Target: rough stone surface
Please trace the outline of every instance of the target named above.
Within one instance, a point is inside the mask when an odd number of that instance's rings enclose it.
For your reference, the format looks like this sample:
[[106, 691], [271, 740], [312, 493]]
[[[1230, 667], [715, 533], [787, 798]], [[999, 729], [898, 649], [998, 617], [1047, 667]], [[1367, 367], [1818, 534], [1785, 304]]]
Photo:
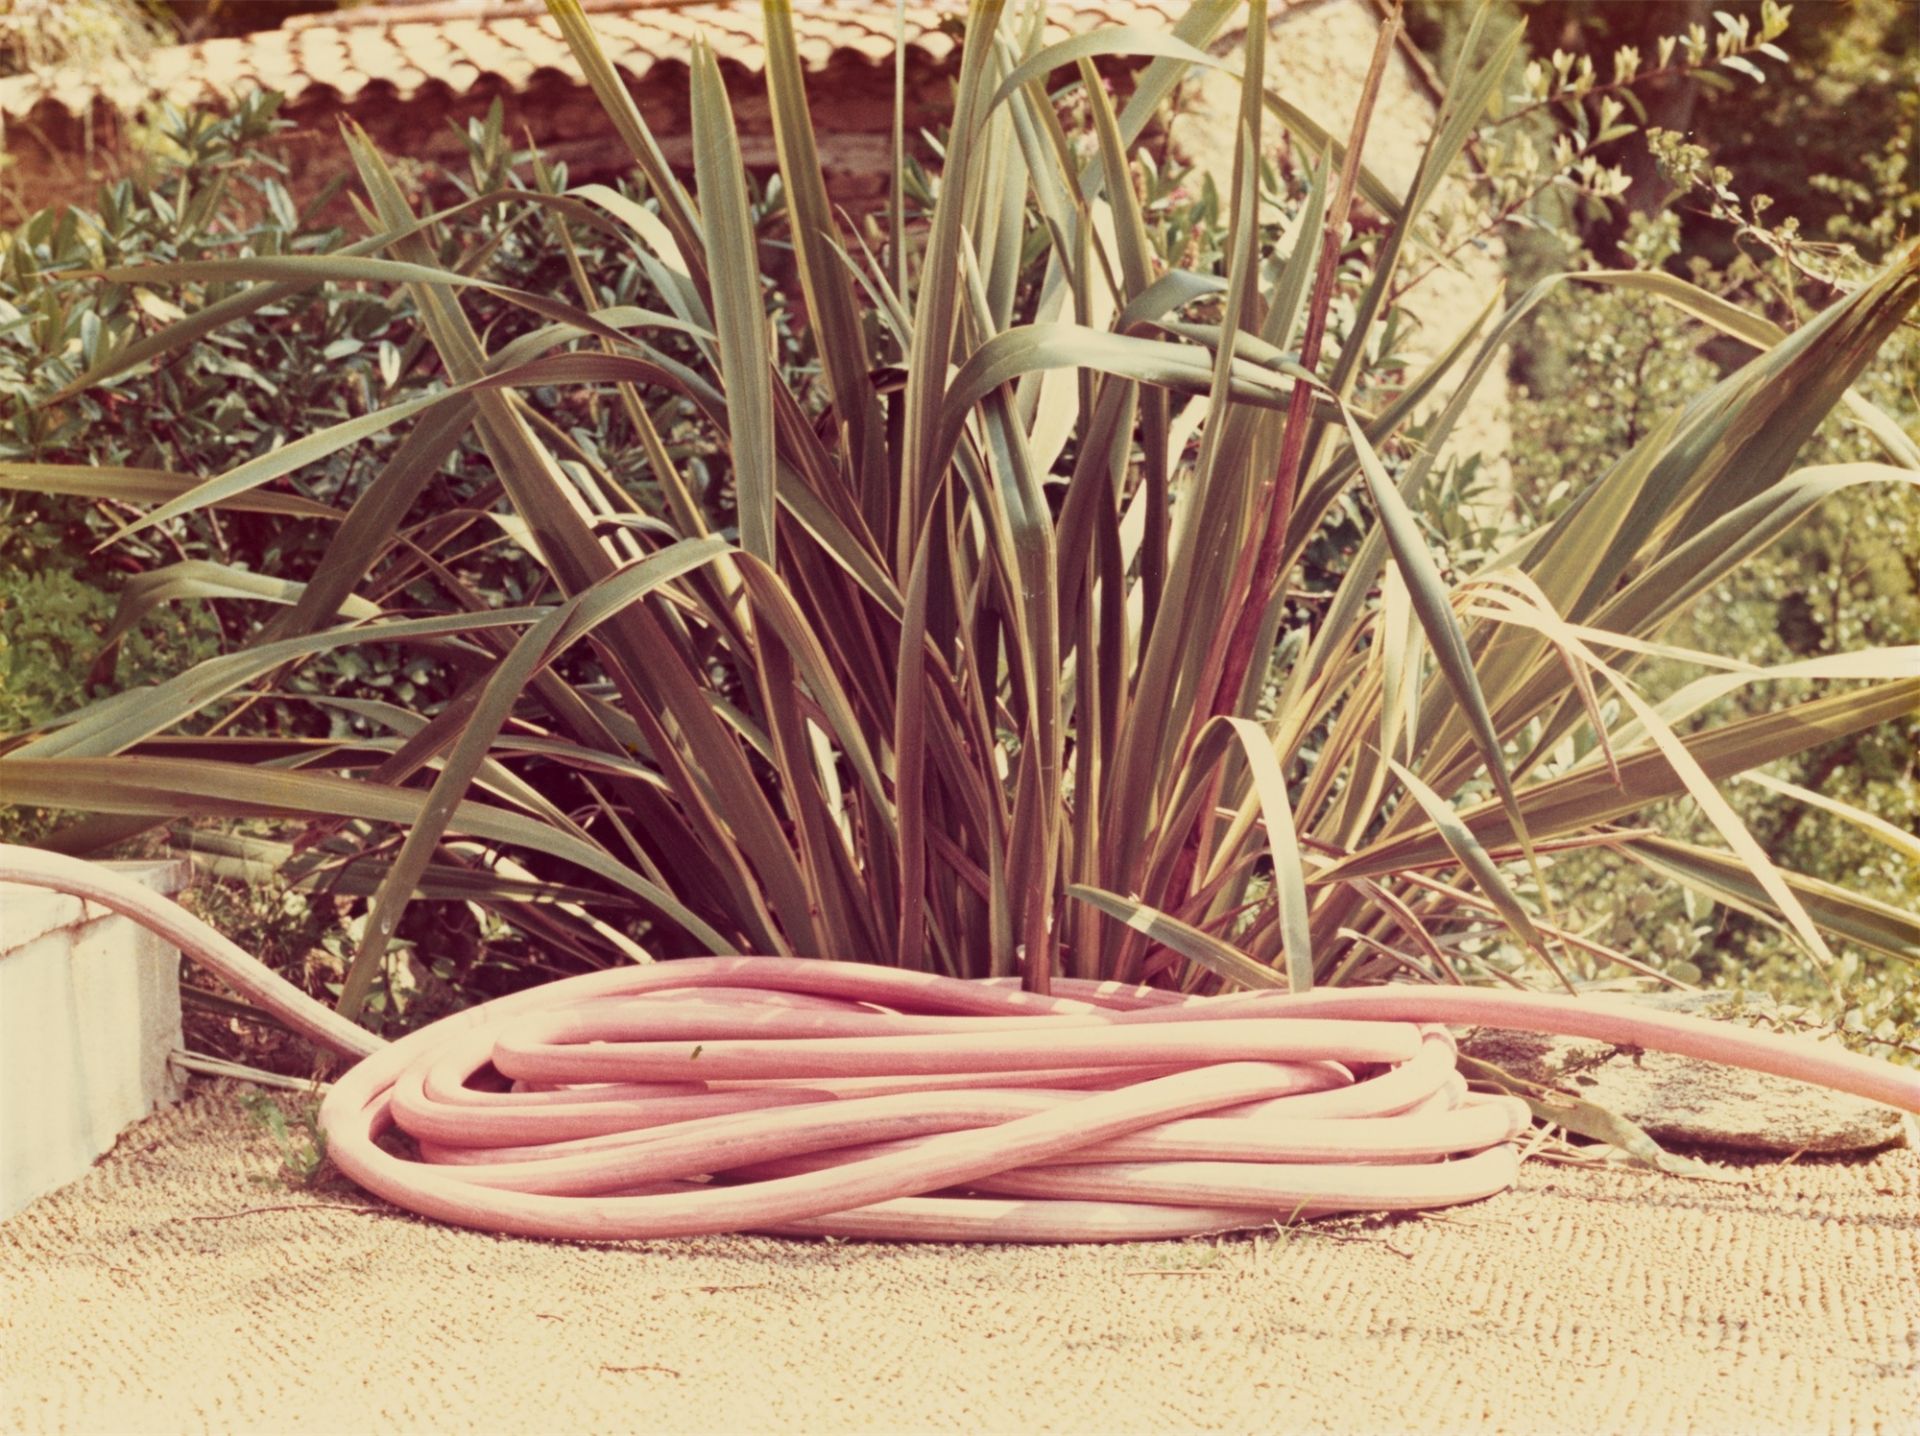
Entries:
[[[1563, 1087], [1640, 1125], [1658, 1141], [1773, 1153], [1843, 1153], [1869, 1151], [1904, 1141], [1903, 1115], [1882, 1105], [1788, 1079], [1594, 1040], [1481, 1028], [1464, 1035], [1461, 1050], [1527, 1081]], [[1705, 992], [1640, 995], [1634, 999], [1656, 1009], [1757, 1026], [1780, 1026], [1780, 1009], [1765, 999]]]

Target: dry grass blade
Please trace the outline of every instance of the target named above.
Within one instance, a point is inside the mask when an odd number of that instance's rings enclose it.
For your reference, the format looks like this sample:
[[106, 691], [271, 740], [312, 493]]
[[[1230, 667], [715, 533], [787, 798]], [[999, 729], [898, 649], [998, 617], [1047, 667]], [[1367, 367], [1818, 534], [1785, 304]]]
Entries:
[[[198, 477], [158, 470], [109, 466], [32, 463], [0, 463], [0, 489], [66, 495], [136, 505], [164, 505], [188, 495], [202, 482]], [[213, 508], [337, 522], [343, 517], [337, 509], [299, 495], [246, 491], [212, 502]]]
[[1741, 775], [1742, 780], [1833, 815], [1869, 834], [1910, 861], [1920, 863], [1920, 837], [1856, 806], [1760, 772], [1749, 772]]

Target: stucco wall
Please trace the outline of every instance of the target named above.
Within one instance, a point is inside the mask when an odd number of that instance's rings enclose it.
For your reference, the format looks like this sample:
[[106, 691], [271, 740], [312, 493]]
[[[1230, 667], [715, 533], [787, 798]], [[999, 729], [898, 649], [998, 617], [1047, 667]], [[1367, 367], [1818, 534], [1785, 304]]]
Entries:
[[[181, 1043], [180, 950], [129, 920], [69, 895], [0, 883], [0, 1218], [13, 1213], [37, 1196], [77, 1178], [115, 1143], [124, 1127], [180, 1096], [184, 1082], [169, 1060]], [[106, 864], [162, 893], [176, 892], [183, 878], [182, 865], [170, 861]]]

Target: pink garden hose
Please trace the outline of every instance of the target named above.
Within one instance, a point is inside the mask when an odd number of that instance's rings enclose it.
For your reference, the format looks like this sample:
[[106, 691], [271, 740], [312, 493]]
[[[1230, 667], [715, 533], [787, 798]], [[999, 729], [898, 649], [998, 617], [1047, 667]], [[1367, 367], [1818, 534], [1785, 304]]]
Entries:
[[911, 1240], [1082, 1241], [1164, 1238], [1268, 1225], [1305, 1214], [1423, 1209], [1476, 1200], [1511, 1185], [1529, 1112], [1518, 1099], [1471, 1094], [1457, 1073], [1447, 1024], [1487, 1025], [1589, 1037], [1787, 1075], [1920, 1113], [1920, 1074], [1812, 1042], [1599, 1000], [1513, 991], [1411, 986], [1194, 998], [1152, 989], [1058, 980], [1049, 998], [1001, 982], [973, 982], [823, 959], [698, 958], [594, 972], [488, 1002], [384, 1045], [295, 989], [170, 902], [104, 868], [28, 849], [0, 846], [0, 879], [66, 891], [134, 918], [314, 1042], [361, 1060], [330, 1090], [319, 1117], [334, 1162], [364, 1188], [416, 1213], [483, 1230], [572, 1239], [634, 1239], [749, 1231]]

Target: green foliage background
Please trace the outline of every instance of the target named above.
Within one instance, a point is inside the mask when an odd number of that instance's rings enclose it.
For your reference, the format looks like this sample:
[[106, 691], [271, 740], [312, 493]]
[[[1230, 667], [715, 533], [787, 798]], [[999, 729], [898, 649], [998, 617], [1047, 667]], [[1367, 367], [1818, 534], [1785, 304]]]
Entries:
[[[1694, 75], [1655, 83], [1645, 100], [1648, 124], [1686, 122], [1693, 146], [1637, 133], [1595, 149], [1633, 178], [1624, 203], [1601, 215], [1545, 194], [1508, 238], [1517, 277], [1611, 261], [1674, 273], [1792, 329], [1865, 265], [1883, 260], [1920, 227], [1920, 24], [1906, 0], [1792, 6], [1785, 64], [1768, 64], [1764, 86]], [[1555, 297], [1515, 351], [1512, 470], [1522, 512], [1552, 514], [1663, 414], [1750, 353], [1641, 296], [1612, 292]], [[1920, 644], [1920, 490], [1871, 484], [1835, 498], [1704, 598], [1669, 636], [1677, 644], [1765, 665], [1876, 645]], [[1720, 985], [1781, 993], [1889, 1039], [1912, 1042], [1920, 1008], [1911, 972], [1851, 949], [1841, 952], [1837, 997], [1775, 927], [1713, 903], [1633, 865], [1595, 854], [1561, 863], [1562, 899], [1598, 939], [1641, 946], [1675, 970]], [[1920, 909], [1920, 868], [1841, 819], [1749, 783], [1733, 783], [1726, 792], [1754, 833], [1782, 865], [1849, 885], [1909, 911]], [[1863, 809], [1920, 835], [1920, 713], [1775, 766], [1772, 775]], [[1657, 37], [1695, 23], [1717, 28], [1714, 11], [1759, 22], [1759, 0], [1721, 5], [1513, 0], [1508, 11], [1527, 23], [1530, 52], [1545, 59], [1558, 47], [1590, 54], [1603, 77], [1618, 46], [1654, 53]], [[1864, 373], [1857, 389], [1894, 415], [1920, 413], [1920, 333], [1911, 322]], [[1464, 29], [1463, 6], [1413, 0], [1413, 30], [1438, 57], [1451, 53]], [[1862, 459], [1877, 450], [1858, 425], [1836, 417], [1802, 458], [1808, 464]], [[1686, 804], [1668, 803], [1647, 816], [1664, 831], [1688, 836], [1701, 826]], [[1716, 713], [1723, 719], [1744, 711], [1730, 698]]]

